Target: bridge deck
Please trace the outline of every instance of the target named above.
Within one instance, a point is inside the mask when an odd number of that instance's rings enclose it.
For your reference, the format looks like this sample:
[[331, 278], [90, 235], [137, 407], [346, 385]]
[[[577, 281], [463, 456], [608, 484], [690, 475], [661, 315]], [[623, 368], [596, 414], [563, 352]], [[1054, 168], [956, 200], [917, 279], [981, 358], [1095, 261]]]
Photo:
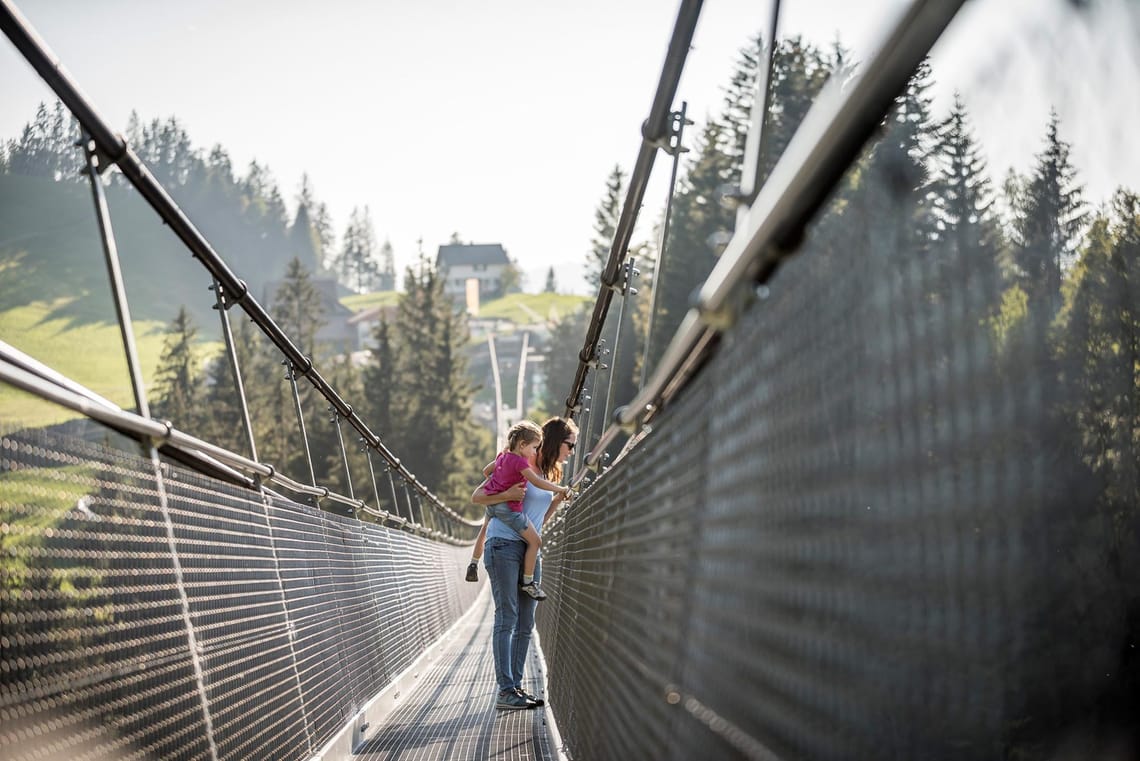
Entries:
[[[423, 671], [414, 688], [382, 724], [367, 731], [365, 740], [353, 756], [361, 761], [406, 761], [503, 759], [508, 760], [534, 759], [546, 761], [554, 758], [547, 723], [553, 720], [546, 709], [522, 710], [495, 710], [496, 687], [491, 646], [494, 607], [487, 588], [441, 648], [439, 657]], [[524, 687], [533, 694], [543, 696], [544, 674], [536, 646], [531, 649], [525, 673]]]

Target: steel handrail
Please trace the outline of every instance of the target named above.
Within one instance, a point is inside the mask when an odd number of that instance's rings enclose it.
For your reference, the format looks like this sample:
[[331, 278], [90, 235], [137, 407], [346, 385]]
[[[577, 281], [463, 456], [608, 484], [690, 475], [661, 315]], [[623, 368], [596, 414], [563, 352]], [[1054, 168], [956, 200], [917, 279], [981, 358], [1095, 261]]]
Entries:
[[696, 305], [687, 312], [645, 387], [626, 405], [621, 407], [584, 462], [595, 468], [604, 452], [620, 435], [631, 433], [660, 410], [702, 364], [700, 358], [734, 318], [742, 286], [766, 282], [784, 259], [796, 252], [803, 232], [880, 124], [896, 98], [965, 0], [914, 0], [889, 31], [854, 81], [833, 80], [812, 106], [773, 169], [714, 268], [697, 293]]
[[649, 116], [642, 127], [642, 138], [606, 265], [602, 273], [597, 297], [582, 349], [578, 355], [579, 362], [566, 403], [566, 417], [573, 417], [578, 410], [579, 400], [588, 370], [592, 363], [618, 279], [618, 272], [625, 258], [650, 177], [657, 150], [668, 145], [670, 108], [674, 99], [702, 5], [701, 0], [682, 0]]
[[311, 359], [305, 356], [250, 293], [247, 284], [236, 276], [120, 135], [115, 133], [94, 109], [58, 59], [9, 0], [0, 0], [0, 28], [45, 82], [76, 117], [83, 129], [90, 135], [101, 158], [116, 165], [160, 217], [225, 290], [228, 306], [237, 304], [277, 347], [294, 367], [360, 435], [365, 444], [375, 450], [418, 492], [429, 500], [435, 509], [470, 527], [480, 526], [481, 522], [471, 521], [454, 512], [420, 482], [382, 442], [314, 367]]

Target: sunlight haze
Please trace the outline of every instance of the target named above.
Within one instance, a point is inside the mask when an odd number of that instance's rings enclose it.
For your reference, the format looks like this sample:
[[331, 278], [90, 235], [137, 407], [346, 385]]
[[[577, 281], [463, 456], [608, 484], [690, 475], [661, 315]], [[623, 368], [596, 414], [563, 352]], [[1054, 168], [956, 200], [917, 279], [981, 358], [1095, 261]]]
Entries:
[[[280, 1], [147, 3], [136, 0], [19, 0], [16, 5], [47, 43], [103, 118], [123, 131], [133, 109], [144, 122], [176, 116], [199, 150], [222, 144], [241, 175], [253, 158], [269, 168], [292, 212], [302, 173], [308, 173], [318, 200], [327, 203], [339, 236], [354, 206], [369, 206], [378, 242], [392, 241], [399, 271], [415, 260], [419, 240], [429, 257], [455, 233], [464, 242], [501, 243], [522, 268], [525, 288], [536, 291], [553, 265], [561, 292], [587, 293], [581, 269], [607, 176], [616, 163], [628, 174], [639, 147], [641, 123], [648, 115], [678, 7], [660, 0], [558, 4], [520, 0], [458, 3], [442, 0], [402, 3]], [[1047, 67], [1039, 82], [1004, 81], [1009, 59], [1053, 49], [1053, 36], [1039, 31], [992, 61], [975, 44], [1003, 30], [989, 13], [985, 28], [973, 23], [970, 3], [935, 51], [936, 109], [945, 111], [950, 90], [963, 88], [992, 170], [999, 179], [1011, 165], [1024, 173], [1040, 144], [1004, 145], [1009, 119], [1027, 119], [1042, 136], [1050, 105], [1046, 101]], [[685, 137], [690, 147], [707, 116], [717, 114], [739, 49], [768, 23], [768, 4], [743, 0], [705, 2], [674, 107], [685, 101], [696, 124]], [[857, 61], [868, 54], [886, 22], [906, 4], [900, 0], [863, 4], [815, 0], [784, 4], [780, 35], [801, 33], [822, 47], [840, 40]], [[1119, 126], [1081, 124], [1082, 101], [1100, 95], [1072, 93], [1071, 99], [1054, 104], [1097, 201], [1112, 190], [1098, 185], [1121, 156], [1098, 146], [1126, 146]], [[53, 95], [6, 40], [0, 44], [0, 139], [11, 139]], [[1128, 45], [1127, 32], [1109, 40], [1080, 28], [1060, 33], [1069, 44], [1051, 52], [1054, 67], [1100, 52], [1120, 88], [1137, 85], [1135, 58], [1121, 66], [1119, 47]], [[659, 153], [635, 241], [648, 239], [663, 210], [670, 157]], [[1020, 0], [1007, 31], [1040, 24], [1054, 31], [1073, 27], [1036, 18]], [[1119, 107], [1136, 111], [1135, 99]]]

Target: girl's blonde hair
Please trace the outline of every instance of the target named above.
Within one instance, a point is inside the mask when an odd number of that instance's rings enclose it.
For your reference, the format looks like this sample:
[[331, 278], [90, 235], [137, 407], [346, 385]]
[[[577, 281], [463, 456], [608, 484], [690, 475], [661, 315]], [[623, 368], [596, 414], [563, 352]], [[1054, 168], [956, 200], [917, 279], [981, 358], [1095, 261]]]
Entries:
[[519, 444], [535, 441], [540, 441], [542, 438], [542, 429], [535, 423], [528, 420], [523, 420], [512, 426], [508, 432], [507, 439], [507, 450], [514, 451]]

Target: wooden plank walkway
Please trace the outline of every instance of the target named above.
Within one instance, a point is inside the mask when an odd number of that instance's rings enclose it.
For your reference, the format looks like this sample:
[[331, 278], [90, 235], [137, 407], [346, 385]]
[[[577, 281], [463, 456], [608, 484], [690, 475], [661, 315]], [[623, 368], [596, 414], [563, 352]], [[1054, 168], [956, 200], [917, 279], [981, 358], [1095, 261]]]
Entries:
[[[551, 739], [552, 717], [546, 707], [529, 710], [495, 710], [496, 688], [491, 643], [494, 610], [489, 588], [485, 588], [473, 607], [456, 626], [442, 646], [438, 658], [425, 669], [412, 690], [379, 726], [368, 729], [365, 742], [358, 747], [353, 757], [365, 761], [479, 761], [486, 759], [509, 761], [554, 761], [559, 757]], [[536, 632], [525, 671], [524, 688], [536, 696], [544, 697], [544, 677]]]

